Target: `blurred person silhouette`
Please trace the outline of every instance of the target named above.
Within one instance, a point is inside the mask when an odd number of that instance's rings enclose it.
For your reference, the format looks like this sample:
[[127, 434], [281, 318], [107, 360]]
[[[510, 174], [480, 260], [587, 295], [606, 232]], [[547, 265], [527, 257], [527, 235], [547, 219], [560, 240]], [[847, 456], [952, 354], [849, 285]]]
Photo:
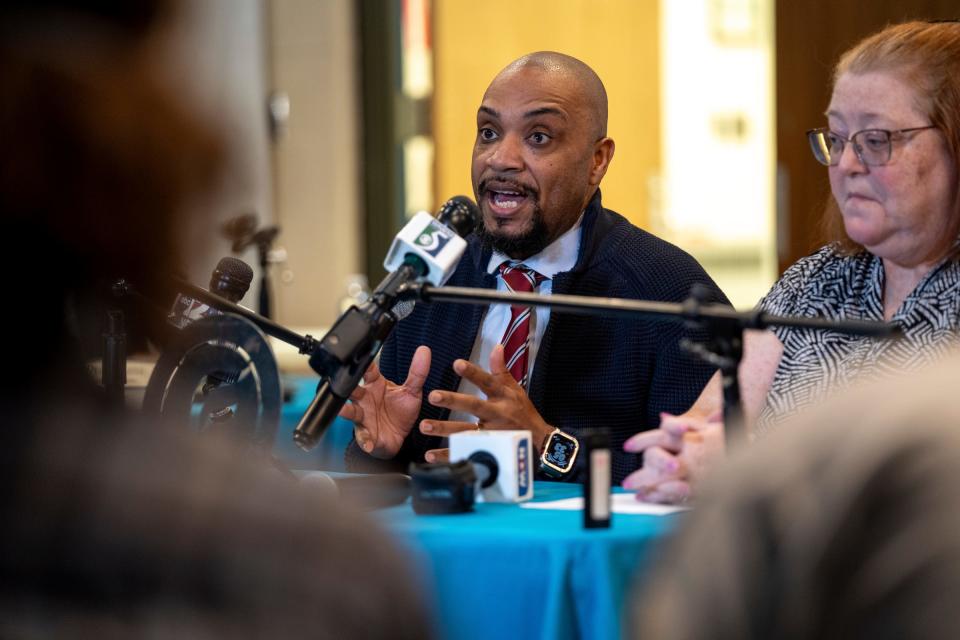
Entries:
[[957, 637], [957, 613], [960, 609], [960, 403], [956, 399], [956, 381], [960, 375], [960, 353], [921, 372], [863, 385], [789, 422], [780, 434], [739, 451], [713, 476], [675, 537], [671, 538], [633, 600], [630, 637], [669, 639], [875, 638], [947, 639]]
[[99, 327], [93, 303], [101, 286], [121, 275], [146, 287], [178, 268], [185, 211], [215, 185], [225, 153], [218, 132], [176, 102], [155, 71], [155, 38], [177, 6], [161, 1], [94, 0], [79, 2], [47, 1], [0, 4], [0, 223], [7, 238], [1, 255], [7, 315], [0, 380], [0, 484], [0, 638], [96, 637], [209, 638], [218, 637], [421, 638], [433, 635], [409, 568], [371, 522], [303, 489], [271, 469], [248, 461], [231, 443], [165, 430], [108, 402], [85, 368], [83, 345], [90, 327]]
[[[960, 43], [960, 22], [909, 22], [888, 27], [856, 44], [841, 56], [835, 68], [831, 100], [825, 113], [827, 126], [806, 132], [814, 158], [827, 168], [832, 194], [824, 219], [830, 243], [789, 268], [757, 306], [771, 314], [841, 320], [889, 321], [902, 329], [902, 338], [885, 340], [792, 328], [747, 332], [744, 337], [744, 356], [739, 374], [745, 418], [757, 436], [775, 432], [784, 419], [865, 377], [882, 377], [898, 371], [917, 369], [935, 361], [957, 345], [960, 328]], [[627, 451], [645, 454], [642, 468], [625, 479], [623, 486], [637, 490], [639, 498], [660, 502], [685, 501], [712, 463], [722, 455], [721, 384], [715, 375], [693, 406], [681, 415], [663, 414], [660, 428], [635, 435], [623, 445]]]

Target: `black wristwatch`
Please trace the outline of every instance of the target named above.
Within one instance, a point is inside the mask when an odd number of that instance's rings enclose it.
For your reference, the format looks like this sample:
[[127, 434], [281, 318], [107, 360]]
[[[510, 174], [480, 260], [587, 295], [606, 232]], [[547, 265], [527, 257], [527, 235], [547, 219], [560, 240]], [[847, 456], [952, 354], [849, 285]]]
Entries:
[[556, 428], [545, 438], [540, 457], [540, 470], [547, 476], [554, 479], [562, 479], [573, 469], [579, 449], [579, 442], [572, 436]]

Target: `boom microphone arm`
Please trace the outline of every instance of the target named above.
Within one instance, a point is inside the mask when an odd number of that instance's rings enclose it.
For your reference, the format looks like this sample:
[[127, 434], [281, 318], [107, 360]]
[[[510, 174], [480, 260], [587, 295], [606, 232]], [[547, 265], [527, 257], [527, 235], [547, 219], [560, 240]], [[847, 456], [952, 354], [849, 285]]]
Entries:
[[680, 344], [684, 349], [721, 370], [723, 380], [724, 402], [724, 418], [727, 432], [734, 439], [743, 437], [745, 433], [737, 372], [742, 358], [743, 332], [748, 329], [765, 329], [777, 326], [790, 327], [874, 337], [893, 337], [899, 333], [899, 328], [892, 324], [866, 321], [836, 321], [814, 318], [777, 316], [757, 309], [745, 312], [738, 312], [725, 305], [704, 303], [704, 290], [695, 286], [688, 299], [682, 303], [673, 303], [611, 298], [599, 298], [561, 294], [544, 296], [534, 293], [517, 293], [460, 287], [438, 287], [414, 281], [403, 286], [397, 297], [402, 300], [488, 305], [494, 303], [542, 307], [547, 307], [557, 312], [618, 317], [643, 318], [662, 321], [682, 321], [705, 328], [712, 336], [706, 345], [685, 340]]

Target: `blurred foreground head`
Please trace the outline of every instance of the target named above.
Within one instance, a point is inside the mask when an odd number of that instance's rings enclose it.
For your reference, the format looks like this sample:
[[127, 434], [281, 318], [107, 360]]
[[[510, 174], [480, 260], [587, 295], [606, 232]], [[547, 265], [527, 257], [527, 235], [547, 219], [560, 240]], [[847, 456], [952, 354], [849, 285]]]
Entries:
[[778, 433], [744, 450], [720, 471], [668, 547], [634, 604], [633, 637], [669, 639], [854, 638], [955, 638], [960, 599], [960, 406], [955, 387], [960, 374], [960, 355], [922, 373], [861, 387], [785, 425]]
[[141, 417], [118, 415], [100, 402], [74, 346], [77, 301], [119, 275], [143, 284], [178, 267], [178, 231], [192, 199], [202, 196], [216, 179], [221, 156], [219, 135], [173, 99], [156, 75], [155, 24], [169, 9], [167, 3], [126, 1], [53, 2], [29, 1], [0, 4], [0, 221], [6, 241], [0, 252], [4, 301], [12, 327], [3, 337], [4, 362], [0, 388], [0, 636], [4, 638], [94, 637], [207, 638], [420, 638], [431, 635], [418, 594], [394, 546], [372, 523], [315, 496], [304, 494], [295, 483], [264, 466], [249, 464], [227, 443], [161, 429]]
[[174, 7], [160, 0], [63, 2], [23, 0], [0, 4], [0, 196], [0, 224], [6, 239], [0, 257], [6, 300], [29, 312], [16, 317], [20, 347], [43, 335], [51, 353], [61, 349], [70, 299], [120, 275], [147, 287], [160, 274], [168, 274], [180, 265], [178, 233], [191, 204], [208, 193], [219, 175], [222, 153], [219, 132], [177, 102], [156, 71], [162, 59], [156, 43]]

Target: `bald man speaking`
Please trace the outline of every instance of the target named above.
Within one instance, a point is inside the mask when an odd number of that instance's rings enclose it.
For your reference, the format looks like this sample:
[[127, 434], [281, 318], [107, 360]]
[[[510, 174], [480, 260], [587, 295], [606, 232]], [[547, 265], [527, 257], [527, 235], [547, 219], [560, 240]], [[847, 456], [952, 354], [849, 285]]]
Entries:
[[[584, 465], [576, 444], [592, 428], [606, 428], [611, 440], [613, 481], [618, 483], [639, 465], [635, 455], [622, 452], [622, 442], [638, 430], [659, 425], [659, 411], [682, 412], [692, 404], [714, 371], [678, 348], [681, 337], [703, 338], [676, 323], [572, 315], [509, 305], [473, 306], [437, 303], [417, 305], [384, 345], [379, 366], [372, 365], [341, 415], [355, 423], [354, 438], [347, 450], [347, 468], [357, 471], [405, 471], [408, 463], [446, 459], [446, 436], [467, 429], [530, 429], [542, 479], [579, 481]], [[695, 283], [706, 285], [710, 302], [728, 302], [696, 260], [676, 247], [636, 227], [620, 215], [602, 206], [599, 186], [614, 155], [615, 143], [607, 134], [607, 95], [599, 76], [583, 62], [561, 53], [537, 52], [513, 61], [492, 80], [478, 109], [471, 183], [482, 214], [482, 227], [468, 239], [469, 245], [449, 285], [509, 291], [582, 295], [676, 302], [684, 300]]]

